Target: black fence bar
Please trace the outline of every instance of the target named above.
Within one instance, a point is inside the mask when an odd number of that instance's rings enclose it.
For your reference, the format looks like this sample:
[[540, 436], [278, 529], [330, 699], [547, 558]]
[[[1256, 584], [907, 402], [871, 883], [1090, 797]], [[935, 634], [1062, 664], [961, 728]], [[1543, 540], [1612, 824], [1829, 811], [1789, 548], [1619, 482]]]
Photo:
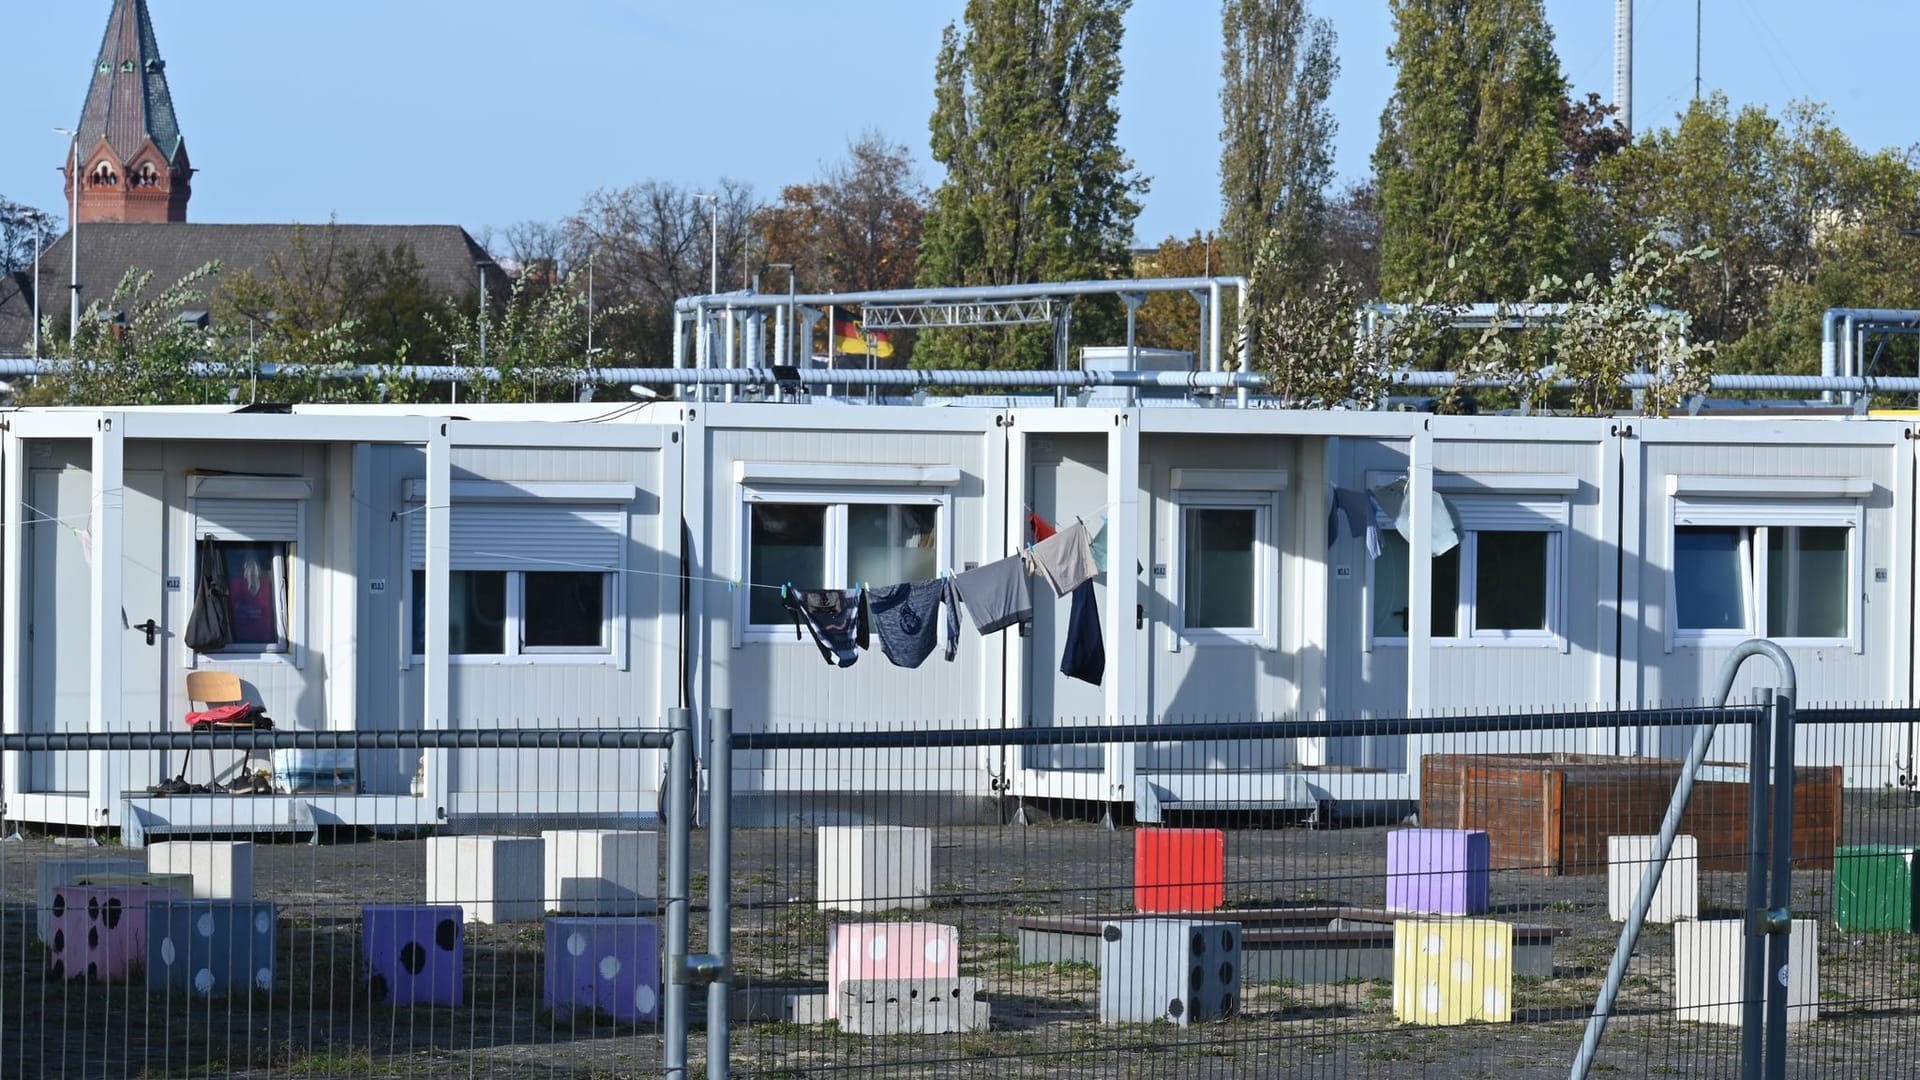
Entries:
[[1679, 710], [1607, 710], [1538, 714], [1478, 715], [1420, 718], [1375, 718], [1314, 721], [1280, 720], [1250, 722], [1096, 725], [1002, 728], [736, 732], [731, 741], [733, 750], [900, 749], [1077, 745], [1438, 735], [1634, 727], [1685, 727], [1703, 724], [1752, 724], [1763, 712], [1758, 707], [1704, 708]]
[[217, 749], [669, 749], [674, 735], [663, 730], [531, 729], [500, 729], [496, 730], [316, 731], [251, 730], [208, 732], [72, 732], [0, 734], [0, 752], [43, 751]]

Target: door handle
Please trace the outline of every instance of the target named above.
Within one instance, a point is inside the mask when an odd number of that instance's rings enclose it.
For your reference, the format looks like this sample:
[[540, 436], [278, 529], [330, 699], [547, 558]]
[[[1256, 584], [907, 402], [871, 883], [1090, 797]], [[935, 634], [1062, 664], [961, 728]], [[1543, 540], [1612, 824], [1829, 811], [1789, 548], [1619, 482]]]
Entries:
[[154, 619], [150, 618], [141, 624], [135, 624], [130, 628], [144, 632], [146, 644], [150, 646], [156, 644], [157, 635], [161, 628]]
[[1144, 604], [1136, 604], [1136, 629], [1144, 629]]

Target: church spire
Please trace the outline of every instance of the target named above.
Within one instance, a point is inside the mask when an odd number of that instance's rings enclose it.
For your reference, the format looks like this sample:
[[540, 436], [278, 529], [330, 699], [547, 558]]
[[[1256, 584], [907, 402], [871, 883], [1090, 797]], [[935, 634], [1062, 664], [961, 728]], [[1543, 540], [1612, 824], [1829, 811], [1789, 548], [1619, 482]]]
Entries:
[[[161, 222], [186, 220], [192, 171], [180, 132], [146, 0], [115, 0], [93, 71], [78, 130], [81, 190], [78, 205], [80, 222], [117, 221]], [[67, 192], [70, 198], [75, 177], [67, 176]], [[69, 154], [67, 172], [73, 171]]]

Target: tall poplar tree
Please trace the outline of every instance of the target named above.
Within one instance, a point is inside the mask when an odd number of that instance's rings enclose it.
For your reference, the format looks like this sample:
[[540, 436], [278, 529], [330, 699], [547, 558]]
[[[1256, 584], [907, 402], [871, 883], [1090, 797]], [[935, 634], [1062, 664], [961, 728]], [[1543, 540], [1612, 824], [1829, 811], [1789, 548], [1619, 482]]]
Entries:
[[1247, 272], [1267, 235], [1276, 231], [1282, 265], [1303, 286], [1317, 279], [1326, 254], [1327, 190], [1333, 177], [1333, 139], [1338, 126], [1326, 102], [1340, 67], [1335, 52], [1337, 37], [1328, 19], [1309, 19], [1305, 0], [1224, 0], [1222, 7], [1223, 52], [1221, 101], [1223, 128], [1221, 138], [1222, 246], [1226, 269], [1237, 274]]
[[1395, 91], [1384, 113], [1374, 159], [1382, 225], [1381, 290], [1388, 299], [1405, 298], [1430, 281], [1450, 276], [1448, 259], [1473, 251], [1463, 265], [1468, 300], [1515, 299], [1542, 276], [1563, 271], [1570, 244], [1556, 177], [1564, 156], [1560, 112], [1566, 88], [1540, 0], [1390, 0], [1397, 34], [1388, 56], [1397, 68]]
[[[1112, 277], [1126, 272], [1137, 195], [1147, 187], [1116, 140], [1122, 19], [1132, 0], [968, 0], [962, 26], [948, 25], [936, 65], [936, 106], [930, 122], [932, 157], [946, 169], [924, 220], [918, 277], [922, 286], [993, 285]], [[1046, 361], [1046, 328], [1026, 327], [1016, 332], [974, 330], [929, 332], [916, 349], [915, 362], [927, 366], [1032, 368]], [[1074, 314], [1076, 333], [1101, 334], [1111, 330], [1112, 305], [1081, 303]]]

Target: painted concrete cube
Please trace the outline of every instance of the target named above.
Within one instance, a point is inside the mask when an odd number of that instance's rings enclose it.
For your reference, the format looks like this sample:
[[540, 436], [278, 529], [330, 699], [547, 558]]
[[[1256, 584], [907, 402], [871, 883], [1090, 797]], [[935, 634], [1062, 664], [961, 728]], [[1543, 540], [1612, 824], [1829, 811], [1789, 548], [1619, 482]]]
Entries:
[[128, 874], [145, 872], [146, 865], [138, 860], [114, 858], [50, 858], [40, 860], [36, 866], [37, 916], [38, 940], [51, 944], [53, 933], [53, 912], [54, 890], [59, 887], [78, 884], [81, 877], [109, 874]]
[[1403, 829], [1388, 833], [1387, 878], [1387, 910], [1397, 912], [1467, 915], [1485, 914], [1490, 908], [1490, 845], [1488, 833], [1480, 830], [1444, 829]]
[[186, 841], [168, 841], [147, 847], [147, 869], [154, 872], [192, 874], [195, 884], [192, 898], [203, 899], [253, 900], [253, 846], [252, 842]]
[[858, 912], [927, 908], [930, 902], [932, 833], [927, 828], [886, 826], [821, 826], [817, 833], [817, 908]]
[[1396, 1018], [1406, 1023], [1434, 1026], [1459, 1025], [1475, 1021], [1503, 1023], [1511, 1021], [1514, 965], [1513, 930], [1511, 924], [1485, 919], [1428, 920], [1403, 918], [1394, 923], [1394, 969], [1393, 998]]
[[273, 990], [276, 971], [276, 914], [272, 903], [236, 900], [185, 899], [152, 902], [148, 908], [147, 947], [147, 981], [149, 990], [183, 992], [196, 997], [216, 997]]
[[[1697, 837], [1682, 834], [1676, 836], [1647, 915], [1648, 922], [1671, 923], [1683, 919], [1696, 919], [1699, 914], [1699, 866]], [[1608, 837], [1609, 871], [1609, 914], [1613, 921], [1624, 922], [1651, 863], [1657, 837], [1648, 835]]]
[[843, 1033], [857, 1035], [882, 1036], [906, 1034], [923, 1035], [954, 1034], [987, 1029], [990, 1011], [987, 1004], [978, 1000], [980, 978], [955, 976], [946, 978], [871, 981], [855, 979], [842, 982], [829, 1003], [830, 1015], [836, 1017]]
[[842, 983], [849, 981], [895, 982], [906, 980], [953, 980], [959, 976], [958, 927], [928, 922], [903, 922], [899, 923], [845, 923], [828, 927], [828, 954], [827, 997], [828, 1017], [838, 1017]]
[[549, 1009], [563, 1018], [581, 1010], [597, 1010], [625, 1023], [657, 1022], [661, 987], [660, 931], [654, 918], [607, 916], [601, 917], [553, 917], [546, 919], [544, 978], [544, 998]]
[[373, 998], [397, 1006], [419, 1005], [458, 1006], [464, 1004], [464, 921], [460, 905], [397, 904], [364, 906], [362, 946]]
[[[1680, 1020], [1736, 1026], [1742, 1023], [1744, 993], [1742, 976], [1745, 944], [1745, 922], [1737, 918], [1677, 922], [1674, 927], [1674, 1017]], [[1787, 1023], [1795, 1025], [1816, 1021], [1819, 1012], [1818, 923], [1814, 920], [1792, 920], [1790, 933], [1787, 998]], [[1768, 996], [1781, 988], [1769, 984]]]
[[109, 982], [135, 978], [143, 972], [147, 959], [148, 904], [153, 901], [176, 899], [172, 890], [147, 886], [61, 886], [53, 889], [50, 967], [56, 978]]
[[544, 830], [544, 902], [547, 910], [568, 914], [599, 915], [648, 915], [658, 910], [658, 838], [655, 832], [607, 829]]
[[1914, 872], [1915, 847], [1907, 845], [1859, 845], [1837, 847], [1834, 868], [1834, 910], [1837, 927], [1850, 931], [1920, 931], [1920, 879]]
[[1238, 923], [1153, 918], [1109, 922], [1103, 926], [1100, 944], [1100, 1022], [1109, 1024], [1166, 1021], [1182, 1026], [1232, 1017], [1238, 1011], [1242, 971], [1242, 931]]
[[1135, 909], [1145, 912], [1208, 912], [1222, 909], [1225, 899], [1225, 834], [1223, 830], [1195, 828], [1139, 828], [1135, 834]]
[[544, 842], [536, 837], [474, 835], [437, 837], [427, 839], [426, 903], [461, 905], [469, 922], [493, 923], [540, 919], [546, 911], [542, 899]]

